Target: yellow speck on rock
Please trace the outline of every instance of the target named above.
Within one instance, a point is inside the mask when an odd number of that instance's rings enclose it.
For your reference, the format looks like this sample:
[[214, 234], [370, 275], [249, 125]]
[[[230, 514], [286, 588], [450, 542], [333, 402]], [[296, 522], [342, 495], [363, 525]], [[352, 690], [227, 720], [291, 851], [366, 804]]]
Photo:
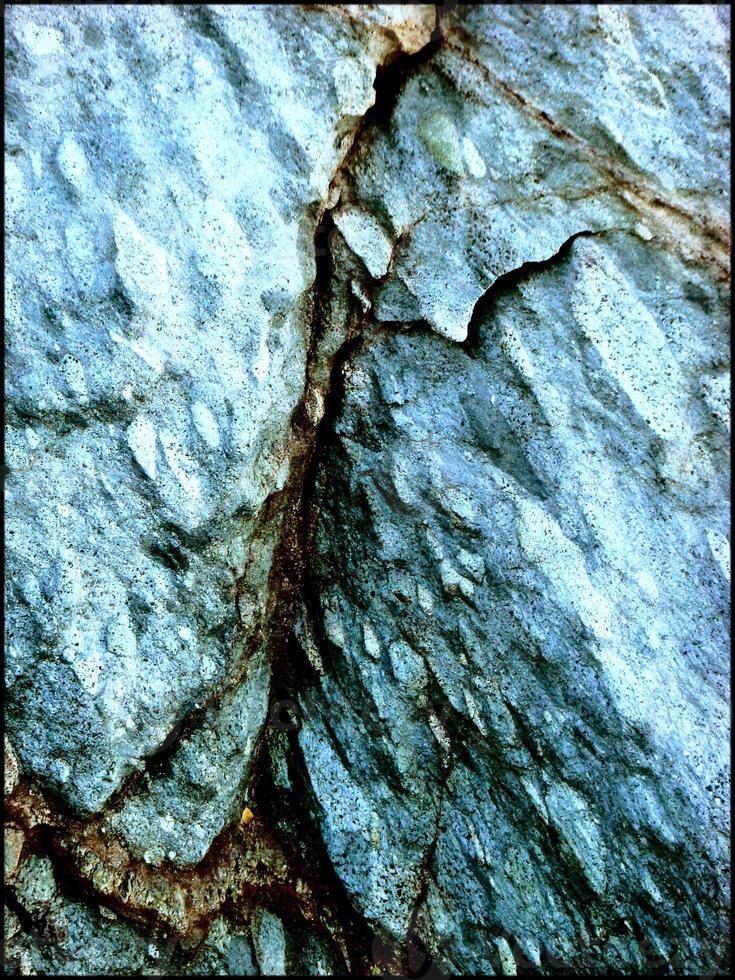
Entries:
[[251, 822], [254, 818], [254, 814], [249, 807], [245, 807], [242, 814], [241, 819], [241, 825], [245, 826]]

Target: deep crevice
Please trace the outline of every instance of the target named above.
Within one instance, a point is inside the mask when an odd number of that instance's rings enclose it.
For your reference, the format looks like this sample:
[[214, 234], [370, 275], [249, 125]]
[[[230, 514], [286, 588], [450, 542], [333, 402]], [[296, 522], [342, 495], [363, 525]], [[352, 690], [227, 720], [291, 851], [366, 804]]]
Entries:
[[[326, 208], [314, 207], [306, 219], [316, 224], [314, 235], [315, 278], [307, 303], [308, 329], [304, 394], [292, 415], [289, 440], [290, 473], [286, 486], [263, 504], [257, 523], [280, 522], [281, 534], [270, 571], [267, 606], [261, 634], [249, 640], [249, 651], [262, 641], [267, 647], [273, 673], [267, 719], [255, 751], [247, 793], [265, 827], [283, 827], [288, 841], [303, 841], [309, 850], [309, 865], [296, 854], [284, 852], [289, 864], [288, 880], [307, 879], [321, 912], [306, 917], [318, 931], [332, 936], [347, 957], [350, 973], [365, 974], [375, 965], [373, 932], [353, 905], [328, 857], [315, 819], [320, 811], [294, 730], [288, 734], [288, 764], [294, 788], [288, 799], [276, 788], [267, 749], [274, 708], [291, 695], [294, 701], [302, 693], [308, 670], [293, 631], [301, 607], [320, 623], [319, 599], [308, 572], [317, 515], [313, 506], [318, 472], [343, 401], [345, 370], [365, 339], [365, 311], [355, 301], [336, 351], [324, 347], [325, 325], [329, 323], [331, 291], [337, 275], [330, 243], [336, 229], [330, 211], [342, 194], [349, 196], [349, 174], [353, 161], [369, 144], [369, 133], [387, 128], [404, 85], [442, 44], [441, 18], [454, 6], [448, 3], [437, 15], [433, 38], [416, 53], [405, 52], [397, 45], [375, 72], [375, 101], [359, 121], [350, 144], [330, 183]], [[144, 774], [135, 772], [112, 797], [100, 815], [81, 821], [59, 806], [60, 816], [34, 834], [34, 842], [52, 859], [63, 892], [113, 909], [127, 919], [171, 931], [172, 926], [163, 913], [131, 905], [131, 893], [105, 895], [85, 871], [85, 846], [99, 851], [98, 861], [105, 865], [104, 842], [95, 843], [100, 823], [140, 782]], [[240, 680], [249, 656], [240, 658], [241, 668], [222, 682], [205, 703], [177, 722], [161, 746], [146, 760], [145, 771], [152, 775], [163, 771], [185, 735], [200, 724], [209, 709]], [[241, 93], [243, 65], [207, 9], [199, 6], [185, 12], [193, 28], [219, 46], [231, 83]], [[286, 883], [259, 889], [257, 902], [293, 914], [303, 911], [305, 899]], [[220, 858], [227, 863], [238, 828], [225, 827], [194, 871], [197, 877], [218, 873]], [[129, 874], [174, 881], [184, 871], [176, 866], [153, 868], [127, 854]], [[235, 910], [226, 896], [220, 904], [187, 918], [200, 930], [218, 914]], [[163, 563], [181, 565], [186, 553], [156, 541], [150, 548]], [[390, 960], [409, 976], [416, 972], [408, 954]], [[314, 401], [322, 399], [321, 413], [314, 413]], [[252, 886], [241, 880], [245, 895]]]
[[[275, 555], [270, 578], [271, 601], [268, 619], [269, 645], [273, 676], [269, 714], [271, 720], [283, 704], [296, 704], [304, 691], [304, 679], [315, 673], [293, 632], [297, 617], [303, 608], [322, 641], [320, 598], [310, 574], [309, 563], [312, 553], [317, 516], [314, 503], [320, 466], [327, 452], [334, 427], [344, 401], [346, 369], [366, 340], [365, 326], [366, 312], [355, 302], [343, 328], [342, 341], [331, 355], [321, 347], [330, 315], [330, 294], [336, 275], [331, 243], [336, 230], [330, 208], [320, 215], [313, 238], [316, 271], [312, 294], [304, 394], [292, 416], [292, 442], [291, 469], [285, 499], [284, 533]], [[298, 742], [296, 724], [287, 734], [289, 750], [289, 772], [296, 785], [290, 795], [277, 790], [269, 768], [264, 734], [254, 768], [253, 792], [274, 825], [279, 818], [291, 823], [290, 837], [310, 842], [312, 876], [324, 884], [326, 897], [345, 916], [339, 928], [353, 972], [367, 973], [376, 936], [350, 900], [328, 856], [314, 819], [320, 811]], [[340, 196], [350, 194], [346, 184], [353, 159], [364, 150], [368, 130], [387, 127], [403, 87], [415, 71], [431, 57], [443, 41], [436, 29], [432, 40], [414, 55], [401, 51], [377, 69], [374, 85], [375, 101], [362, 118], [348, 150], [331, 183], [327, 199], [335, 205]], [[316, 390], [322, 401], [320, 418], [313, 419], [313, 396]], [[328, 367], [328, 379], [323, 388], [319, 376]], [[411, 968], [404, 956], [400, 964], [407, 970]], [[279, 816], [273, 810], [278, 804], [284, 809]], [[300, 801], [297, 813], [292, 800]]]

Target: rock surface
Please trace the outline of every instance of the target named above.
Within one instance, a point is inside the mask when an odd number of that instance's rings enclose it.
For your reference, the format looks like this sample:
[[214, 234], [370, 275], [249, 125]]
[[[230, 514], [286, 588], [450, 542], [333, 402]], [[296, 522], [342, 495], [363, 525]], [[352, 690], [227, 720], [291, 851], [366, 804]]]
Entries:
[[631, 7], [535, 5], [462, 6], [441, 14], [427, 6], [12, 7], [6, 19], [7, 732], [5, 751], [6, 972], [69, 975], [293, 975], [459, 973], [706, 973], [727, 970], [729, 794], [729, 12], [724, 6]]
[[8, 647], [9, 727], [22, 761], [74, 808], [98, 810], [183, 717], [239, 666], [243, 646], [258, 627], [269, 570], [269, 548], [257, 534], [261, 505], [287, 480], [289, 421], [304, 386], [310, 286], [315, 272], [312, 238], [332, 177], [373, 97], [372, 80], [389, 42], [327, 12], [266, 8], [168, 8], [162, 9], [42, 8], [10, 12], [8, 28], [7, 307], [9, 320], [8, 461], [10, 626]]
[[419, 933], [451, 972], [498, 969], [494, 941], [507, 929], [523, 951], [540, 948], [572, 967], [635, 969], [633, 922], [665, 958], [678, 954], [686, 971], [699, 968], [700, 945], [725, 927], [706, 912], [714, 886], [724, 909], [728, 812], [722, 789], [728, 779], [727, 577], [711, 543], [726, 540], [727, 472], [716, 465], [728, 435], [704, 396], [727, 349], [727, 321], [711, 317], [723, 299], [705, 274], [622, 233], [575, 240], [567, 256], [500, 292], [466, 350], [419, 330], [377, 337], [351, 362], [333, 448], [324, 463], [315, 567], [324, 668], [305, 710], [300, 742], [322, 808], [325, 842], [335, 866], [368, 918], [404, 939], [418, 903]]

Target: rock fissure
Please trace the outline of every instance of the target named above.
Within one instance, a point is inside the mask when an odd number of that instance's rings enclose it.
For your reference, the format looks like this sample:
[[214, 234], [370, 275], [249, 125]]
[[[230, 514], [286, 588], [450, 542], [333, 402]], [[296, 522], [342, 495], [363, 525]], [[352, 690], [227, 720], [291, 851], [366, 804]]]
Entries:
[[498, 296], [507, 291], [514, 290], [525, 278], [550, 267], [567, 257], [574, 242], [581, 238], [603, 236], [617, 232], [625, 232], [631, 230], [617, 226], [597, 231], [586, 229], [576, 232], [567, 239], [552, 256], [536, 261], [529, 261], [514, 269], [497, 277], [477, 300], [467, 327], [467, 338], [458, 345], [473, 357], [478, 343], [479, 324], [485, 322], [490, 315]]

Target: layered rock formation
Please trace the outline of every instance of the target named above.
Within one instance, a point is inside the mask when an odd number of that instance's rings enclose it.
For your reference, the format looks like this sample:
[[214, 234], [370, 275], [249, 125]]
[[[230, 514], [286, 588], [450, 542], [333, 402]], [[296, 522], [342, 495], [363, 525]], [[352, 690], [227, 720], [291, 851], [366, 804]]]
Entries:
[[6, 27], [7, 630], [6, 635], [6, 965], [11, 974], [198, 974], [717, 973], [727, 967], [729, 795], [729, 16], [725, 7], [474, 6], [454, 8], [356, 6], [10, 7]]

